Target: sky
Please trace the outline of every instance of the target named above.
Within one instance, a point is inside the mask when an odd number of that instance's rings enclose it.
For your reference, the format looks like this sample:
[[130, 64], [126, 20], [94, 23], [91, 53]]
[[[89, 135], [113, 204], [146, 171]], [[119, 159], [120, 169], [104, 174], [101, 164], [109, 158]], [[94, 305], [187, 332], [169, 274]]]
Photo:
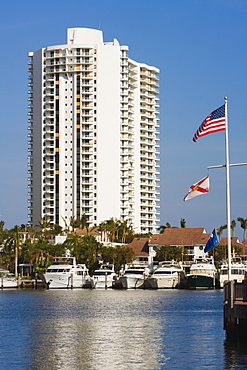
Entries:
[[[0, 219], [4, 221], [7, 228], [27, 223], [27, 177], [28, 91], [27, 53], [51, 45], [66, 44], [66, 28], [79, 27], [99, 29], [103, 31], [104, 41], [111, 41], [115, 38], [123, 45], [129, 45], [128, 56], [133, 59], [159, 68], [160, 72], [160, 214], [160, 226], [168, 222], [173, 226], [180, 226], [181, 218], [186, 219], [186, 227], [205, 227], [208, 233], [226, 223], [225, 169], [221, 168], [208, 170], [208, 166], [225, 164], [225, 137], [224, 132], [213, 134], [199, 139], [196, 143], [192, 142], [193, 135], [206, 116], [224, 103], [224, 95], [228, 98], [230, 164], [247, 162], [247, 127], [246, 123], [247, 97], [247, 53], [246, 49], [247, 29], [247, 0], [241, 0], [123, 0], [34, 0], [0, 0], [0, 43], [1, 47], [0, 120], [1, 127], [0, 144]], [[231, 183], [231, 220], [240, 217], [247, 218], [247, 166], [231, 167], [230, 173]], [[184, 202], [183, 198], [188, 191], [190, 186], [208, 174], [210, 175], [210, 192], [206, 194]], [[243, 232], [237, 221], [236, 235], [242, 240]]]

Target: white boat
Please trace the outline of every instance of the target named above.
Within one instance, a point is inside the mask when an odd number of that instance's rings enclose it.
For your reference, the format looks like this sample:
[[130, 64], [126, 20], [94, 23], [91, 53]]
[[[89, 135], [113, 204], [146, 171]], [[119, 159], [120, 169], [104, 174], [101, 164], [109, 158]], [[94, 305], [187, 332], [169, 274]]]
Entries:
[[188, 284], [189, 288], [195, 289], [200, 288], [204, 288], [211, 289], [216, 287], [216, 277], [217, 271], [213, 260], [212, 258], [210, 259], [200, 259], [196, 261], [191, 265], [189, 274], [187, 274]]
[[174, 261], [163, 261], [165, 262], [160, 262], [159, 266], [157, 268], [154, 272], [151, 278], [152, 279], [153, 277], [156, 281], [157, 287], [158, 289], [167, 288], [177, 288], [183, 284], [185, 283], [185, 274], [183, 269], [181, 265], [178, 263]]
[[7, 270], [0, 269], [0, 287], [3, 288], [18, 288], [18, 280], [19, 279], [15, 278], [14, 274], [12, 274]]
[[81, 288], [85, 285], [87, 280], [89, 277], [88, 270], [85, 264], [76, 264], [76, 257], [70, 257], [58, 257], [54, 258], [53, 264], [49, 266], [47, 270], [43, 275], [46, 283], [49, 289], [58, 288]]
[[93, 272], [92, 283], [93, 283], [93, 287], [97, 289], [103, 289], [112, 288], [113, 282], [114, 281], [116, 280], [117, 276], [114, 270], [114, 265], [110, 264], [102, 264], [101, 267]]
[[146, 264], [138, 263], [130, 263], [132, 264], [127, 264], [127, 267], [122, 277], [119, 278], [120, 281], [122, 281], [123, 286], [127, 288], [128, 289], [133, 289], [142, 287], [146, 278], [148, 277], [150, 273], [150, 269], [148, 268]]
[[[236, 280], [239, 284], [240, 283], [245, 279], [245, 275], [247, 272], [247, 267], [246, 265], [242, 263], [241, 259], [235, 259], [233, 257], [231, 264], [231, 276], [232, 280]], [[222, 264], [220, 268], [219, 275], [220, 288], [223, 288], [224, 284], [224, 283], [228, 281], [228, 266], [227, 262], [226, 262]]]

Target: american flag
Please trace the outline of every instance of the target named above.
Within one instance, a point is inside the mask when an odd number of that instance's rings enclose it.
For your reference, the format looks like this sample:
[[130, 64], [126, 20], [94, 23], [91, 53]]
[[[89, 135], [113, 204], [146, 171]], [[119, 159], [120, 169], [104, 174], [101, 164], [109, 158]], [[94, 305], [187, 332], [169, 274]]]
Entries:
[[192, 141], [196, 142], [198, 138], [214, 132], [224, 131], [226, 122], [225, 117], [225, 105], [222, 105], [222, 106], [212, 112], [207, 116], [198, 129], [194, 135]]

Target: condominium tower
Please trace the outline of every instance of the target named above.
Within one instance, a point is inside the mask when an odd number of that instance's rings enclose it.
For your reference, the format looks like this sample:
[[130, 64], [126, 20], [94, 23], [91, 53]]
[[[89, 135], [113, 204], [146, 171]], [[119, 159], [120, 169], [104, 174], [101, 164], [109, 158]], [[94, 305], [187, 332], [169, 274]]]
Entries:
[[29, 53], [29, 114], [28, 181], [29, 223], [34, 226], [43, 218], [61, 226], [68, 225], [72, 217], [87, 216], [89, 227], [113, 217], [122, 221], [126, 220], [135, 227], [135, 232], [155, 232], [159, 215], [158, 168], [158, 99], [158, 69], [132, 60], [128, 56], [128, 46], [121, 46], [115, 38], [113, 42], [104, 42], [102, 31], [84, 28], [69, 28], [67, 32], [67, 44], [51, 46]]

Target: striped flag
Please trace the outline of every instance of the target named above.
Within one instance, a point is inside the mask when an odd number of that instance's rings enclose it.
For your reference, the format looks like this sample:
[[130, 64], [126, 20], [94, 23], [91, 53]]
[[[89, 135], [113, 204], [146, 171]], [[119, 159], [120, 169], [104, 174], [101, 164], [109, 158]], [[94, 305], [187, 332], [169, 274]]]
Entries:
[[188, 194], [185, 196], [183, 200], [185, 201], [187, 200], [206, 193], [209, 191], [209, 176], [206, 176], [198, 182], [192, 185], [189, 190]]
[[225, 105], [222, 105], [222, 106], [210, 113], [205, 119], [200, 126], [196, 132], [193, 137], [193, 141], [196, 142], [198, 138], [215, 132], [224, 131], [226, 122], [225, 115]]

